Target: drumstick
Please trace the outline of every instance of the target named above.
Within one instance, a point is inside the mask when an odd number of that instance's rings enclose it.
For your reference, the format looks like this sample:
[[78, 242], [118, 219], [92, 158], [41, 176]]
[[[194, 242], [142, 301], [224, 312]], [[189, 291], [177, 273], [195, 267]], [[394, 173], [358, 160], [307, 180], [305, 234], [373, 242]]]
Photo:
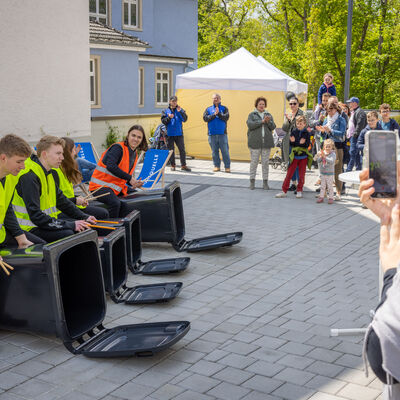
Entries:
[[6, 274], [7, 275], [8, 275], [9, 277], [10, 273], [7, 269], [0, 260], [0, 265]]
[[[95, 193], [99, 190], [105, 186], [103, 185], [101, 186], [95, 190], [90, 193], [90, 194], [92, 197], [94, 193]], [[86, 197], [88, 197], [87, 195]]]
[[14, 270], [14, 267], [13, 267], [4, 261], [1, 262], [9, 269], [12, 270]]
[[87, 226], [94, 228], [104, 229], [113, 230], [117, 229], [118, 228], [103, 226], [88, 224]]
[[118, 221], [110, 221], [102, 220], [98, 220], [96, 221], [101, 223], [116, 224], [120, 224], [120, 222]]
[[101, 197], [109, 195], [111, 193], [107, 192], [109, 193], [105, 193], [94, 197], [85, 198], [86, 201], [91, 201]]

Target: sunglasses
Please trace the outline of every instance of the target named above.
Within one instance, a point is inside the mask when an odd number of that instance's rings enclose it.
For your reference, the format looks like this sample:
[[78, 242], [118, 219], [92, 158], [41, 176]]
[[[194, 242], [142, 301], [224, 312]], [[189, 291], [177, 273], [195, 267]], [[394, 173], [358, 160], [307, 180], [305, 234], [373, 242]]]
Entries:
[[299, 103], [289, 103], [289, 105], [297, 105]]

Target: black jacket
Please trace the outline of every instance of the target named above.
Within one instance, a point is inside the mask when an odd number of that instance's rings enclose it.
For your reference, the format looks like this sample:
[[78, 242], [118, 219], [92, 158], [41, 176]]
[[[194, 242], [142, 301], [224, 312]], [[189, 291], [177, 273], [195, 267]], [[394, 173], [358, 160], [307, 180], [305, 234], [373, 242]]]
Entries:
[[[40, 208], [41, 184], [39, 177], [32, 171], [29, 172], [21, 176], [16, 187], [16, 190], [19, 196], [23, 199], [31, 220], [38, 228], [55, 231], [54, 230], [68, 229], [75, 230], [75, 226], [74, 221], [68, 221], [66, 220], [53, 218], [43, 212]], [[70, 218], [76, 220], [86, 220], [89, 216], [76, 207], [74, 203], [69, 200], [56, 185], [56, 207]], [[47, 171], [40, 162], [37, 156], [33, 155], [32, 154], [31, 159], [42, 167], [46, 176], [51, 173], [56, 174], [58, 173], [54, 170]]]
[[367, 124], [366, 112], [359, 107], [354, 111], [353, 123], [354, 121], [355, 130], [353, 135], [356, 139], [360, 135], [361, 131], [365, 128]]

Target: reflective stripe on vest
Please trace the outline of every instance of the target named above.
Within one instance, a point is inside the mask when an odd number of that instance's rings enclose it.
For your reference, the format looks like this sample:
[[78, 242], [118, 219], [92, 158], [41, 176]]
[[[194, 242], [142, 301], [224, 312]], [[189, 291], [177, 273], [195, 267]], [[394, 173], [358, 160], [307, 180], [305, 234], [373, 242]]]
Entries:
[[[96, 168], [93, 173], [91, 180], [89, 184], [89, 190], [93, 191], [103, 186], [111, 188], [117, 196], [121, 192], [124, 196], [127, 192], [126, 179], [119, 178], [108, 170], [103, 162], [104, 157], [109, 149], [107, 149], [102, 155], [98, 163]], [[133, 166], [129, 172], [129, 149], [127, 145], [123, 142], [112, 144], [121, 146], [123, 153], [122, 157], [118, 165], [121, 170], [130, 175], [132, 175], [138, 160], [137, 152]]]
[[[46, 175], [42, 167], [37, 163], [31, 159], [28, 159], [25, 163], [25, 168], [18, 176], [28, 173], [30, 171], [34, 172], [40, 180], [41, 187], [40, 204], [40, 208], [42, 212], [51, 217], [57, 219], [57, 215], [58, 211], [56, 207], [56, 186], [53, 175], [51, 173]], [[15, 191], [12, 203], [14, 212], [20, 225], [23, 230], [29, 231], [36, 226], [31, 220], [26, 206], [22, 197], [20, 197], [17, 191]]]

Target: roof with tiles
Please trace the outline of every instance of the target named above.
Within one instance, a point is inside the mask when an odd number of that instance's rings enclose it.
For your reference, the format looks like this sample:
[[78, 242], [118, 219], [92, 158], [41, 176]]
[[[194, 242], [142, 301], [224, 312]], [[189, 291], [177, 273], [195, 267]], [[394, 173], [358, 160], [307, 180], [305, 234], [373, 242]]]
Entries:
[[90, 21], [89, 25], [90, 43], [93, 44], [103, 44], [123, 46], [132, 47], [150, 47], [147, 42], [143, 41], [136, 37], [128, 35], [122, 32], [110, 27], [96, 21]]

